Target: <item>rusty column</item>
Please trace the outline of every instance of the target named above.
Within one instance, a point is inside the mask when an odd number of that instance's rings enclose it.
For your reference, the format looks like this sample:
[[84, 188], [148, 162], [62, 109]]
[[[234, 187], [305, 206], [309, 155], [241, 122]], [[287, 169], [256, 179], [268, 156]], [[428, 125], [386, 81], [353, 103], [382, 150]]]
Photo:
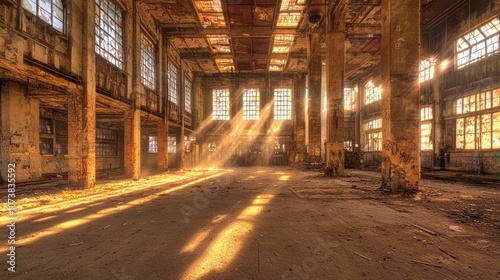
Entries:
[[382, 136], [383, 140], [382, 161], [382, 189], [393, 191], [413, 191], [418, 189], [420, 177], [420, 146], [419, 127], [420, 123], [418, 74], [419, 64], [420, 20], [420, 0], [382, 0], [382, 61], [381, 65], [382, 87]]
[[308, 100], [306, 101], [308, 105], [309, 134], [308, 136], [309, 140], [308, 161], [312, 163], [321, 163], [321, 150], [322, 146], [321, 139], [321, 87], [322, 69], [321, 67], [322, 63], [320, 46], [321, 42], [321, 34], [313, 33], [308, 36], [309, 43], [308, 48], [308, 57], [309, 61], [308, 68]]
[[96, 82], [95, 23], [95, 4], [92, 2], [84, 1], [84, 15], [83, 34], [82, 38], [83, 42], [82, 61], [83, 65], [82, 76], [84, 86], [83, 91], [73, 91], [69, 93], [68, 108], [68, 179], [70, 183], [75, 184], [83, 188], [90, 188], [95, 186], [96, 175], [95, 170], [96, 166], [95, 151], [96, 125]]
[[305, 99], [306, 79], [306, 75], [296, 75], [294, 78], [294, 108], [295, 118], [294, 135], [295, 133], [294, 142], [294, 153], [292, 162], [296, 164], [296, 163], [304, 161], [305, 141]]
[[344, 82], [345, 37], [345, 23], [344, 19], [345, 5], [343, 1], [336, 6], [335, 12], [327, 13], [326, 24], [326, 79], [327, 87], [327, 123], [326, 127], [327, 133], [326, 158], [326, 166], [328, 171], [334, 176], [343, 176], [344, 172], [344, 108], [343, 104]]
[[124, 132], [125, 138], [124, 142], [125, 156], [125, 174], [135, 180], [139, 180], [141, 169], [141, 149], [140, 145], [141, 137], [141, 118], [139, 109], [141, 102], [140, 98], [141, 84], [141, 67], [140, 50], [141, 44], [140, 37], [140, 20], [139, 20], [137, 3], [135, 3], [133, 8], [132, 37], [132, 54], [128, 56], [132, 59], [132, 80], [131, 84], [132, 94], [132, 108], [125, 112], [124, 125]]

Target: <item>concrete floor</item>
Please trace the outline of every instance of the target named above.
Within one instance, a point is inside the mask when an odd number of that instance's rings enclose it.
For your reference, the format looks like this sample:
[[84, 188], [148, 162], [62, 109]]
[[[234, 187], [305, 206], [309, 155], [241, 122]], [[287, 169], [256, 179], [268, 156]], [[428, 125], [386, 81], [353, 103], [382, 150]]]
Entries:
[[[493, 186], [488, 187], [434, 180], [422, 180], [422, 192], [412, 195], [396, 195], [380, 193], [379, 173], [350, 171], [351, 176], [337, 179], [325, 178], [322, 173], [285, 168], [256, 167], [215, 170], [170, 172], [166, 175], [155, 175], [136, 181], [102, 181], [94, 190], [63, 190], [56, 186], [30, 194], [19, 189], [16, 229], [16, 273], [9, 272], [5, 261], [2, 274], [14, 279], [496, 279], [500, 278], [499, 189]], [[1, 238], [5, 243], [0, 248], [3, 259], [7, 260], [7, 230], [1, 230]], [[2, 201], [2, 224], [6, 222], [5, 197]]]

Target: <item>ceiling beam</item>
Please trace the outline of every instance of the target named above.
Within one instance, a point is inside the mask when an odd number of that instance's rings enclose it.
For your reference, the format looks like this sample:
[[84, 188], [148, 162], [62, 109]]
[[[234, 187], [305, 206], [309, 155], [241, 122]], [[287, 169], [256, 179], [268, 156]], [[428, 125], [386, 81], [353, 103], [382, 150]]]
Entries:
[[231, 27], [231, 29], [217, 28], [208, 28], [203, 30], [199, 30], [194, 28], [182, 28], [178, 26], [177, 30], [170, 25], [167, 28], [164, 24], [163, 27], [164, 34], [170, 37], [181, 37], [200, 38], [204, 38], [210, 35], [229, 35], [233, 37], [249, 37], [247, 38], [263, 37], [267, 38], [272, 37], [273, 33], [280, 34], [292, 34], [296, 36], [304, 36], [306, 35], [294, 29], [290, 29], [267, 27]]
[[[239, 54], [233, 55], [235, 54], [223, 54], [201, 53], [185, 53], [180, 55], [180, 58], [184, 60], [210, 59], [224, 59], [247, 60], [253, 60], [258, 59], [267, 60], [270, 56], [266, 53], [267, 54], [261, 53], [255, 53]], [[291, 59], [305, 59], [307, 58], [306, 54], [292, 53], [288, 56], [285, 52], [284, 54], [272, 54], [271, 58], [285, 59], [288, 57]]]

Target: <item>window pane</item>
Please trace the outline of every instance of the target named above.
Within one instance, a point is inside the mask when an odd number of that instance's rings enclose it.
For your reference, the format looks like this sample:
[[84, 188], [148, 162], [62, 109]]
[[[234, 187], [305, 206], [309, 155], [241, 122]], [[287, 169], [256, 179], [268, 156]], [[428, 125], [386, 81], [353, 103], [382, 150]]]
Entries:
[[245, 90], [243, 96], [243, 120], [259, 120], [260, 116], [260, 94], [259, 89], [252, 88], [250, 89]]
[[481, 122], [480, 126], [481, 132], [481, 148], [484, 149], [490, 149], [491, 147], [491, 116], [490, 114], [486, 114], [481, 116]]
[[465, 147], [464, 142], [464, 119], [462, 118], [456, 120], [456, 148], [458, 149], [462, 149]]
[[122, 28], [123, 21], [122, 20], [122, 10], [110, 0], [95, 0], [96, 8], [96, 52], [105, 59], [119, 68], [123, 70], [123, 38], [121, 32], [117, 32]]
[[157, 153], [158, 151], [158, 149], [157, 136], [150, 135], [149, 138], [148, 152], [151, 153]]
[[499, 16], [488, 22], [457, 40], [456, 44], [457, 58], [457, 62], [458, 68], [464, 67], [464, 66], [482, 59], [492, 54], [497, 53], [500, 49], [500, 30], [497, 28], [500, 24]]
[[173, 103], [173, 104], [178, 105], [178, 88], [177, 84], [178, 78], [178, 69], [173, 63], [169, 61], [168, 66], [168, 100]]
[[213, 92], [213, 119], [216, 120], [229, 120], [230, 118], [230, 109], [229, 90], [227, 89], [214, 89]]
[[156, 64], [155, 47], [152, 41], [145, 35], [141, 33], [141, 73], [142, 83], [147, 87], [152, 90], [156, 90]]
[[185, 81], [185, 108], [186, 112], [191, 113], [192, 113], [192, 83], [190, 80], [186, 78]]
[[274, 88], [274, 120], [292, 120], [292, 92], [290, 88]]
[[492, 148], [495, 149], [499, 149], [500, 147], [500, 112], [498, 112], [492, 114]]

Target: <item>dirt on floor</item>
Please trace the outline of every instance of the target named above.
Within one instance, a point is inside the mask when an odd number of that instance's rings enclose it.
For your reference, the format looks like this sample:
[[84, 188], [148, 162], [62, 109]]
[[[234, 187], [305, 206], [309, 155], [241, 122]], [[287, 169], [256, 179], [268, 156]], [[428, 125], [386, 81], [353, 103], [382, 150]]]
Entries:
[[[347, 176], [339, 178], [326, 177], [322, 173], [282, 167], [254, 167], [246, 168], [199, 170], [172, 172], [150, 176], [137, 181], [125, 180], [100, 181], [96, 188], [87, 190], [70, 189], [64, 182], [52, 182], [48, 184], [19, 186], [16, 190], [15, 223], [15, 273], [10, 270], [12, 263], [8, 263], [12, 249], [7, 245], [13, 233], [4, 225], [0, 231], [3, 279], [282, 279], [500, 279], [500, 191], [498, 186], [425, 179], [421, 180], [421, 191], [414, 194], [394, 194], [380, 191], [380, 174], [375, 172], [348, 170]], [[6, 189], [2, 187], [0, 209], [2, 225], [10, 224]]]

